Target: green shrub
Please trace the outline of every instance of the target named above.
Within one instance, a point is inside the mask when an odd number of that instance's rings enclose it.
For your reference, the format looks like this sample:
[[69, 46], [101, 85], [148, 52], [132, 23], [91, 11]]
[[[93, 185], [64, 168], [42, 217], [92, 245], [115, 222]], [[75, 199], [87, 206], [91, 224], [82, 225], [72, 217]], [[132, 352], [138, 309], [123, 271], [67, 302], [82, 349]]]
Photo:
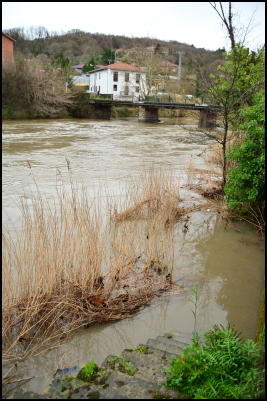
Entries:
[[133, 108], [122, 106], [112, 106], [111, 111], [111, 117], [114, 118], [119, 118], [134, 117], [136, 114], [136, 109], [132, 107]]
[[250, 207], [260, 206], [263, 209], [265, 180], [265, 132], [264, 109], [264, 91], [255, 95], [252, 106], [244, 108], [241, 112], [243, 123], [240, 128], [244, 133], [244, 138], [243, 143], [239, 146], [235, 146], [231, 148], [228, 154], [228, 158], [235, 162], [235, 167], [228, 173], [227, 182], [225, 188], [225, 199], [230, 209], [235, 209], [242, 213], [246, 213]]
[[136, 348], [140, 353], [147, 354], [148, 352], [148, 347], [144, 345], [140, 345]]
[[178, 358], [173, 360], [170, 367], [167, 371], [169, 375], [166, 385], [168, 387], [197, 399], [222, 399], [261, 398], [264, 393], [264, 370], [260, 362], [263, 347], [251, 340], [241, 341], [236, 334], [231, 328], [225, 329], [220, 329], [217, 325], [213, 329], [205, 333], [203, 343], [195, 341], [184, 349], [183, 355]]
[[97, 377], [98, 368], [95, 362], [89, 361], [79, 372], [77, 376], [77, 378], [78, 378], [84, 381], [88, 381], [92, 380]]
[[112, 356], [108, 358], [108, 364], [112, 369], [116, 369], [116, 368], [123, 373], [125, 373], [131, 376], [133, 376], [137, 370], [130, 361], [125, 361], [122, 357]]

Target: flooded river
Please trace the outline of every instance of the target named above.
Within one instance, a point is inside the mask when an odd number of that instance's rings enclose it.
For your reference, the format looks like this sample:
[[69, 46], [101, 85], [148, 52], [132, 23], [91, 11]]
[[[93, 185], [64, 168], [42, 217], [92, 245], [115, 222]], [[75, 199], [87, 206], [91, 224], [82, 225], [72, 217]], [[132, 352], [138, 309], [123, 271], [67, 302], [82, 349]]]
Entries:
[[[79, 331], [60, 347], [41, 356], [30, 358], [19, 367], [25, 377], [32, 376], [36, 377], [23, 388], [40, 392], [49, 384], [56, 369], [74, 365], [81, 366], [90, 359], [100, 364], [108, 354], [118, 354], [125, 348], [131, 348], [152, 338], [173, 331], [190, 339], [194, 327], [193, 306], [190, 300], [193, 286], [200, 286], [200, 297], [197, 314], [196, 329], [202, 333], [214, 324], [233, 325], [246, 338], [255, 338], [261, 291], [264, 279], [264, 244], [250, 226], [239, 222], [225, 227], [215, 214], [200, 211], [192, 213], [188, 230], [184, 231], [182, 222], [177, 223], [175, 229], [175, 258], [174, 273], [176, 282], [184, 289], [177, 294], [163, 296], [154, 300], [151, 305], [142, 310], [133, 317], [115, 323], [96, 326]], [[136, 177], [152, 166], [173, 173], [181, 186], [186, 183], [186, 166], [192, 159], [197, 168], [209, 168], [204, 156], [213, 141], [193, 126], [173, 124], [144, 124], [130, 119], [126, 121], [114, 120], [108, 121], [67, 119], [60, 120], [5, 121], [3, 125], [3, 224], [19, 226], [20, 216], [18, 200], [22, 197], [30, 199], [37, 187], [33, 182], [33, 175], [41, 192], [52, 198], [55, 192], [55, 181], [58, 172], [66, 176], [68, 171], [66, 160], [70, 162], [74, 178], [85, 185], [93, 196], [102, 189], [118, 198], [123, 195], [125, 186], [132, 177]], [[179, 194], [185, 199], [200, 197], [182, 187]]]

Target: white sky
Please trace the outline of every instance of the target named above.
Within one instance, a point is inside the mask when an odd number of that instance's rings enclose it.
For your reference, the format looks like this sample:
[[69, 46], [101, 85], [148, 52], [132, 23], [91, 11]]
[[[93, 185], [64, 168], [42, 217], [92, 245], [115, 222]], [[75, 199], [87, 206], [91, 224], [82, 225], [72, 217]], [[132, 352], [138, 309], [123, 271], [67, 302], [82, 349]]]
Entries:
[[[214, 50], [224, 47], [229, 50], [229, 41], [220, 19], [208, 2], [2, 2], [2, 30], [17, 27], [43, 26], [50, 31], [67, 31], [73, 29], [80, 29], [87, 32], [120, 35], [131, 37], [147, 37], [165, 40], [174, 40], [210, 50]], [[233, 10], [237, 15], [237, 26], [247, 26], [252, 15], [254, 15], [251, 27], [253, 28], [247, 35], [246, 45], [255, 50], [265, 43], [265, 2], [233, 2]]]

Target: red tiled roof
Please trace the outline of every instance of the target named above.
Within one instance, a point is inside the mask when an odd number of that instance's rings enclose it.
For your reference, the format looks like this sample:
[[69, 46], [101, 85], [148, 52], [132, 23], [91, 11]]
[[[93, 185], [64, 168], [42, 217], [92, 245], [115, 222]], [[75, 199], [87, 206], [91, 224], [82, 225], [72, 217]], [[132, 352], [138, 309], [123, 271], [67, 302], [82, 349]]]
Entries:
[[142, 71], [142, 69], [132, 65], [122, 62], [116, 62], [118, 63], [111, 64], [105, 67], [106, 68], [114, 70], [132, 71]]
[[9, 39], [13, 41], [17, 41], [16, 40], [12, 38], [12, 37], [7, 34], [3, 32], [2, 31], [2, 35], [3, 35]]
[[143, 72], [147, 71], [146, 70], [145, 68], [141, 68], [122, 62], [119, 62], [112, 64], [104, 66], [103, 66], [92, 71], [90, 72], [92, 72], [105, 69], [117, 70], [124, 71]]

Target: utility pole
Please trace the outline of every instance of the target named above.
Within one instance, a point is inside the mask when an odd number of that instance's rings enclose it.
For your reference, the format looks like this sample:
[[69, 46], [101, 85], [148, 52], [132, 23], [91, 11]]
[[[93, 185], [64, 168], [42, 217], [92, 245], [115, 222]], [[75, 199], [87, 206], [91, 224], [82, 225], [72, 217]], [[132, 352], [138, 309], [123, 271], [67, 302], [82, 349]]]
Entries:
[[184, 54], [184, 52], [178, 51], [179, 59], [179, 64], [178, 68], [177, 81], [180, 81], [181, 80], [182, 66], [182, 58]]

